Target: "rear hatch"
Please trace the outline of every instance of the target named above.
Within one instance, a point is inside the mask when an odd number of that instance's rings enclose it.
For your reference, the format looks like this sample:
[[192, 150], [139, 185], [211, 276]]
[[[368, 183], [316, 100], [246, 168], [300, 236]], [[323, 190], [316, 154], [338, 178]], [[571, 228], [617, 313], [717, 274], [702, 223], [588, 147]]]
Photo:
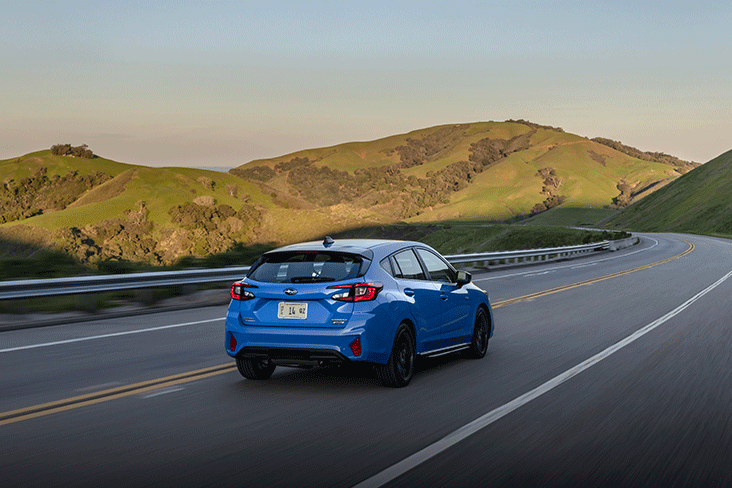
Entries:
[[354, 303], [335, 301], [331, 297], [340, 290], [332, 286], [359, 282], [371, 262], [368, 258], [356, 254], [328, 251], [290, 251], [265, 254], [251, 269], [245, 282], [254, 287], [249, 289], [256, 298], [240, 302], [240, 316], [244, 324], [262, 327], [343, 328], [354, 311]]

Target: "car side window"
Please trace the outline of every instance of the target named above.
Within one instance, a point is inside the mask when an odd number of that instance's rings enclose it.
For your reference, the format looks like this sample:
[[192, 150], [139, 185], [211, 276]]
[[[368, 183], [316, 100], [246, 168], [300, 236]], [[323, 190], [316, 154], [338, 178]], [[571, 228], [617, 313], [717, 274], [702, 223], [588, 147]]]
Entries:
[[380, 261], [381, 266], [389, 275], [394, 276], [394, 274], [389, 258], [387, 257]]
[[435, 254], [425, 249], [417, 248], [417, 252], [425, 265], [431, 280], [446, 283], [454, 283], [458, 280], [455, 272], [445, 261]]
[[426, 280], [425, 274], [416, 256], [412, 250], [408, 249], [395, 254], [393, 258], [395, 265], [395, 277], [400, 278], [418, 280]]

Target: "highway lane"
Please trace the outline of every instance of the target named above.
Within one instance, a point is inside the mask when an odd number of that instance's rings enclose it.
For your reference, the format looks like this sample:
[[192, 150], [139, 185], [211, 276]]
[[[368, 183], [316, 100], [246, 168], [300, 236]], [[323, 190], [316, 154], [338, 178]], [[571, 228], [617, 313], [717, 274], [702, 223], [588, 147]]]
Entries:
[[[477, 418], [548, 381], [667, 313], [732, 270], [729, 242], [693, 236], [654, 236], [626, 252], [629, 256], [593, 264], [597, 256], [576, 261], [476, 275], [495, 302], [665, 260], [695, 244], [694, 251], [681, 258], [621, 276], [495, 309], [497, 331], [484, 361], [469, 361], [451, 357], [422, 362], [411, 386], [400, 390], [383, 389], [370, 372], [278, 370], [271, 382], [248, 382], [231, 372], [11, 424], [0, 426], [0, 473], [0, 484], [74, 480], [78, 484], [228, 484], [245, 482], [254, 486], [351, 485], [373, 476]], [[681, 478], [693, 484], [700, 480], [732, 481], [710, 450], [729, 446], [730, 413], [728, 301], [730, 284], [725, 282], [662, 326], [574, 378], [393, 481], [405, 487], [433, 480], [442, 485], [511, 484], [520, 483], [558, 485], [583, 481], [590, 484]], [[1, 411], [80, 394], [85, 387], [102, 389], [223, 363], [221, 322], [204, 324], [0, 353]], [[167, 314], [101, 324], [55, 327], [50, 339], [37, 329], [4, 333], [0, 338], [0, 349], [170, 324], [215, 319], [223, 310], [205, 309], [175, 316]], [[613, 475], [602, 455], [616, 460], [623, 452], [642, 452], [624, 465], [626, 475]], [[695, 436], [701, 431], [702, 441], [681, 445], [670, 463], [658, 448]], [[683, 461], [700, 463], [709, 469], [694, 469], [702, 478], [682, 478]], [[694, 454], [712, 431], [716, 435], [701, 457]], [[645, 444], [629, 434], [649, 430]], [[657, 397], [641, 394], [655, 389], [667, 392]], [[545, 273], [549, 268], [567, 265], [569, 269]]]
[[[6, 393], [0, 396], [0, 412], [12, 410], [194, 370], [219, 365], [229, 359], [221, 354], [223, 329], [224, 307], [217, 306], [209, 308], [145, 315], [68, 325], [5, 332], [0, 335], [0, 382]], [[582, 281], [644, 265], [681, 254], [689, 246], [683, 241], [649, 237], [642, 240], [641, 244], [617, 253], [604, 253], [575, 260], [475, 274], [475, 282], [490, 292], [493, 304], [502, 300]]]
[[[643, 337], [582, 373], [475, 434], [383, 486], [495, 486], [728, 486], [732, 485], [732, 337], [731, 279], [710, 291], [696, 303]], [[729, 256], [723, 263], [710, 264], [702, 271], [713, 280], [719, 272], [732, 270]], [[642, 291], [636, 287], [624, 293], [622, 303], [631, 304], [631, 311], [643, 307], [643, 298], [631, 301], [628, 296]], [[678, 263], [681, 271], [699, 287], [694, 271]], [[729, 255], [728, 243], [721, 252]]]
[[494, 302], [597, 278], [634, 269], [678, 256], [689, 249], [689, 243], [681, 239], [670, 239], [659, 236], [640, 235], [641, 241], [639, 245], [614, 253], [604, 253], [567, 261], [552, 262], [527, 268], [515, 268], [491, 272], [474, 277], [476, 284], [491, 292], [491, 297]]
[[101, 321], [5, 332], [0, 334], [0, 352], [0, 369], [0, 383], [4, 392], [0, 397], [0, 412], [29, 406], [180, 373], [187, 371], [219, 365], [226, 362], [228, 358], [222, 355], [224, 307], [216, 307], [128, 317]]

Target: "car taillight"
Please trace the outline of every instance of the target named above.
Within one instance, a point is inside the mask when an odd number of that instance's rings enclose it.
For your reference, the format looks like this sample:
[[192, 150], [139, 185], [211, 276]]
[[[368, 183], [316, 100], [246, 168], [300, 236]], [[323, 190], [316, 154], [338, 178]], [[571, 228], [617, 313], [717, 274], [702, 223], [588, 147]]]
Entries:
[[331, 298], [334, 300], [348, 302], [357, 302], [374, 300], [383, 287], [382, 283], [355, 283], [357, 284], [341, 285], [336, 285], [328, 287], [330, 289], [340, 289], [341, 291], [332, 295]]
[[255, 298], [255, 295], [250, 291], [246, 288], [257, 288], [257, 286], [245, 283], [236, 282], [232, 286], [230, 292], [232, 299], [239, 300], [247, 300]]

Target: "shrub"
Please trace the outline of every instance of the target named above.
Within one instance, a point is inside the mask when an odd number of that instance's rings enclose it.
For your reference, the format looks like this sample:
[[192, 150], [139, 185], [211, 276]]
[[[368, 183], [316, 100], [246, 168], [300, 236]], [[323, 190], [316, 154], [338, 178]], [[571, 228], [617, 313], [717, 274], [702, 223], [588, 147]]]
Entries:
[[89, 150], [87, 145], [83, 144], [79, 146], [74, 147], [69, 144], [58, 144], [51, 147], [51, 151], [54, 155], [78, 157], [88, 159], [92, 159], [94, 156], [93, 152]]

